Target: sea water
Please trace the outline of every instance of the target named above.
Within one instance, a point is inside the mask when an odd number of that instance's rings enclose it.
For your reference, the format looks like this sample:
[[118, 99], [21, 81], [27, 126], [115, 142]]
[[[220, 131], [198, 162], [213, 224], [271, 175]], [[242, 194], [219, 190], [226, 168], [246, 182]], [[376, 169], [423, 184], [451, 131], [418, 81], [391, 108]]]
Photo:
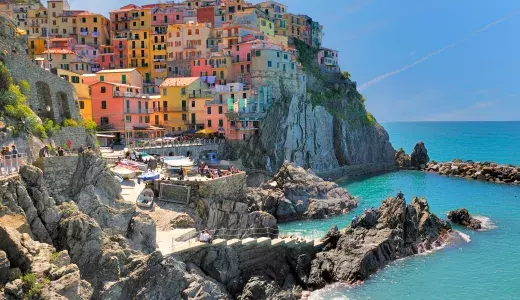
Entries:
[[[343, 228], [349, 224], [353, 216], [359, 214], [366, 208], [379, 206], [382, 200], [388, 196], [394, 196], [401, 190], [409, 203], [414, 196], [427, 197], [431, 211], [444, 218], [449, 210], [465, 207], [474, 215], [488, 217], [496, 228], [489, 231], [471, 231], [455, 225], [455, 229], [467, 236], [469, 243], [461, 242], [426, 255], [420, 255], [399, 260], [390, 264], [371, 276], [361, 286], [351, 287], [340, 284], [331, 285], [312, 294], [311, 299], [520, 299], [520, 187], [494, 184], [415, 171], [400, 171], [354, 181], [339, 183], [353, 195], [359, 197], [359, 207], [347, 215], [316, 221], [306, 221], [287, 223], [280, 226], [283, 233], [294, 233], [313, 238], [322, 236], [334, 223]], [[456, 158], [496, 161], [503, 163], [520, 164], [520, 123], [401, 123], [397, 124], [385, 124], [395, 148], [403, 147], [409, 152], [418, 140], [425, 141], [431, 158], [440, 161]], [[488, 153], [483, 149], [495, 149]]]

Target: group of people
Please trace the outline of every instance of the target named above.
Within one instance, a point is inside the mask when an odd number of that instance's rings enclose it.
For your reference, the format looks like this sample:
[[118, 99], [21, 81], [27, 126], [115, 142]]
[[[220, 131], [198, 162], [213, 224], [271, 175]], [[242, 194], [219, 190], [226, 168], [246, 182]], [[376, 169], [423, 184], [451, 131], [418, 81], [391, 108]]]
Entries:
[[[49, 146], [45, 145], [44, 147], [40, 149], [39, 153], [39, 157], [47, 157], [51, 156], [49, 148]], [[82, 143], [78, 149], [78, 154], [81, 154], [87, 152], [91, 152], [93, 151], [91, 146], [88, 146], [86, 150], [85, 149]], [[56, 151], [56, 156], [65, 156], [66, 153], [63, 147], [59, 146]], [[69, 152], [70, 150], [70, 145], [69, 147]]]
[[14, 145], [2, 147], [0, 158], [0, 175], [4, 175], [4, 173], [9, 174], [16, 170], [17, 171], [19, 167], [22, 163], [20, 155], [18, 155], [18, 151], [15, 145], [13, 144]]
[[213, 238], [210, 233], [206, 230], [202, 230], [200, 233], [199, 237], [199, 241], [201, 242], [208, 243], [212, 243], [213, 239]]
[[227, 170], [223, 170], [219, 168], [217, 169], [210, 169], [208, 165], [203, 162], [199, 162], [198, 169], [199, 167], [199, 174], [202, 176], [206, 176], [207, 178], [214, 179], [235, 174], [240, 173], [240, 169], [239, 171], [234, 165], [230, 165], [228, 169]]

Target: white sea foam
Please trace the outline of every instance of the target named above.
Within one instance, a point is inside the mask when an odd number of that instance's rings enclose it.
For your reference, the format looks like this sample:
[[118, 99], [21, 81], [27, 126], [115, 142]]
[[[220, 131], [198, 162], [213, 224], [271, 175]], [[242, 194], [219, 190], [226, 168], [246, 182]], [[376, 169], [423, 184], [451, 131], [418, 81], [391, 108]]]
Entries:
[[497, 227], [495, 223], [493, 223], [491, 219], [487, 217], [483, 216], [474, 216], [472, 217], [480, 221], [481, 221], [482, 230], [481, 228], [480, 231], [486, 231], [496, 229]]
[[460, 231], [455, 231], [466, 243], [470, 243], [471, 241], [471, 237], [468, 235]]

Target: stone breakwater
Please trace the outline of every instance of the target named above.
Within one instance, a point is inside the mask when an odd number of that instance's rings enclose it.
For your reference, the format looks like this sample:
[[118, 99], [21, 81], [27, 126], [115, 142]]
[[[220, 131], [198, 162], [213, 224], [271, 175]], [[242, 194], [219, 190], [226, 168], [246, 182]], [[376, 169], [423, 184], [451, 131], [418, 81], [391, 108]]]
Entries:
[[447, 176], [452, 176], [469, 179], [484, 181], [495, 183], [503, 183], [515, 185], [520, 185], [520, 167], [509, 165], [500, 165], [495, 163], [483, 162], [484, 163], [470, 161], [466, 162], [458, 161], [457, 161], [439, 163], [435, 162], [428, 163], [423, 170], [428, 172], [432, 172]]

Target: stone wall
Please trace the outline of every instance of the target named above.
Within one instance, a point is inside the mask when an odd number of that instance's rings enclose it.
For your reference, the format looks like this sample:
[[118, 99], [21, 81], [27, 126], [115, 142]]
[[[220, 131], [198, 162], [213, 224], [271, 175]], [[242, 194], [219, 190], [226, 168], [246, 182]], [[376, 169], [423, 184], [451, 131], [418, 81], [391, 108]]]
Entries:
[[44, 180], [45, 186], [50, 196], [55, 197], [66, 197], [70, 196], [70, 188], [71, 180], [76, 169], [78, 161], [78, 156], [63, 156], [57, 157], [46, 157], [42, 159], [40, 157], [35, 164], [43, 170]]
[[206, 145], [183, 146], [167, 147], [141, 148], [136, 148], [136, 152], [137, 151], [143, 152], [151, 154], [158, 154], [164, 156], [169, 156], [170, 152], [175, 156], [186, 156], [189, 151], [193, 158], [198, 158], [200, 153], [205, 150], [216, 150], [221, 156], [224, 150], [224, 144], [208, 144]]
[[[12, 76], [16, 80], [25, 80], [30, 84], [31, 90], [28, 100], [28, 104], [34, 112], [38, 114], [42, 119], [49, 118], [61, 123], [64, 119], [68, 118], [79, 119], [80, 115], [74, 88], [69, 82], [43, 69], [30, 61], [25, 52], [26, 46], [26, 39], [14, 37], [14, 32], [10, 26], [10, 22], [2, 16], [0, 16], [0, 58], [10, 71]], [[49, 112], [46, 107], [49, 107]]]
[[56, 147], [66, 145], [69, 139], [72, 143], [72, 149], [77, 149], [83, 143], [84, 147], [91, 146], [96, 147], [96, 143], [95, 138], [86, 131], [84, 127], [63, 127], [59, 132], [53, 135], [50, 139]]

